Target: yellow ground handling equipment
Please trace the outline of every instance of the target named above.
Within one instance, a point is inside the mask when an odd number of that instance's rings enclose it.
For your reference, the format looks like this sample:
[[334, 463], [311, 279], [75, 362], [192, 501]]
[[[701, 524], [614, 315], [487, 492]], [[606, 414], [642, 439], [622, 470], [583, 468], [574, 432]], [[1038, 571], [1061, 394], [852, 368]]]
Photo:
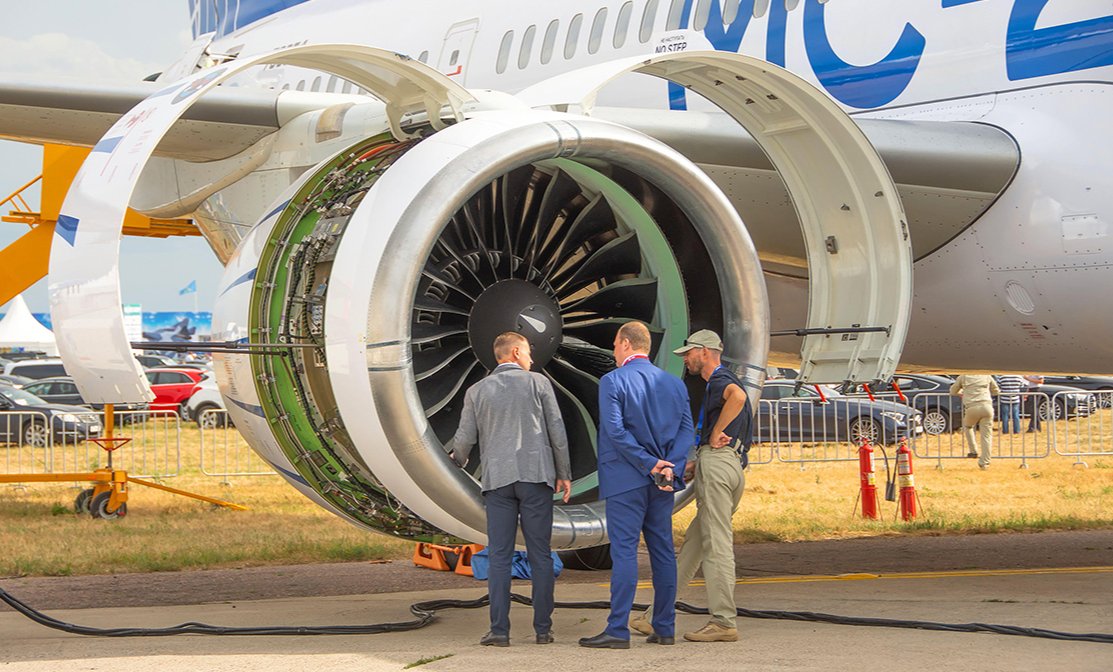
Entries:
[[114, 469], [112, 463], [113, 452], [130, 442], [130, 438], [114, 436], [114, 410], [112, 404], [105, 404], [105, 436], [89, 439], [107, 452], [107, 466], [90, 472], [0, 475], [0, 483], [61, 482], [93, 482], [93, 487], [82, 490], [75, 499], [75, 510], [79, 513], [88, 513], [94, 518], [113, 520], [126, 516], [129, 483], [148, 487], [199, 500], [234, 510], [248, 510], [244, 506], [170, 487], [147, 480], [129, 477], [126, 470]]

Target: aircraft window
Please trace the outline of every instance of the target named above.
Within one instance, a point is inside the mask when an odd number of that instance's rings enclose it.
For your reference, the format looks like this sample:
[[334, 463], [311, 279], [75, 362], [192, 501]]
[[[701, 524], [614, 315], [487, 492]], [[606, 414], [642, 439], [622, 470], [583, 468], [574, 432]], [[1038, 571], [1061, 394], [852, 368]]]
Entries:
[[755, 18], [759, 18], [765, 15], [769, 8], [770, 0], [755, 0], [753, 8], [753, 15]]
[[341, 92], [346, 94], [351, 93], [353, 88], [353, 84], [349, 81], [345, 81]]
[[[737, 17], [741, 1], [742, 0], [724, 0], [724, 3], [722, 11], [722, 17], [724, 25], [728, 25], [733, 23]], [[755, 5], [755, 12], [756, 10], [756, 3]]]
[[548, 64], [551, 60], [554, 47], [559, 27], [559, 20], [555, 19], [550, 22], [545, 33], [541, 50], [540, 58], [541, 64]]
[[305, 80], [299, 80], [295, 88], [298, 91], [304, 91], [305, 89]]
[[659, 0], [648, 0], [643, 13], [639, 33], [639, 39], [642, 44], [647, 43], [652, 36], [655, 19], [659, 4]]
[[460, 51], [458, 50], [454, 50], [451, 55], [449, 65], [453, 66], [457, 64], [459, 59]]
[[503, 36], [498, 54], [496, 64], [496, 70], [497, 74], [501, 74], [505, 72], [508, 62], [510, 49], [514, 38], [514, 31], [510, 30]]
[[633, 6], [633, 1], [628, 1], [620, 8], [616, 22], [613, 43], [614, 48], [619, 49], [623, 47], [627, 37]]
[[312, 85], [310, 91], [317, 92], [321, 90], [322, 78], [319, 76], [313, 80]]
[[290, 89], [290, 85], [289, 83], [285, 83], [281, 87], [283, 91], [286, 91]]
[[666, 23], [666, 30], [678, 30], [683, 20], [684, 9], [687, 4], [687, 0], [672, 0]]
[[600, 47], [607, 17], [608, 9], [604, 6], [596, 14], [594, 18], [589, 39], [588, 50], [588, 54], [594, 54], [598, 52]]
[[799, 4], [799, 0], [785, 0], [785, 10], [790, 11], [795, 10]]
[[331, 93], [336, 91], [338, 87], [339, 82], [339, 78], [335, 76], [330, 76], [327, 82], [326, 91]]
[[534, 38], [536, 34], [536, 25], [531, 25], [525, 30], [520, 48], [518, 59], [518, 65], [519, 69], [525, 69], [529, 63], [530, 58], [532, 54], [532, 49]]
[[710, 10], [710, 4], [712, 0], [699, 0], [698, 4], [697, 4], [692, 26], [697, 31], [702, 31], [706, 26], [708, 22]]
[[583, 22], [583, 14], [578, 14], [573, 17], [570, 23], [565, 45], [564, 50], [564, 58], [569, 59], [574, 57], [578, 44], [579, 32]]
[[429, 50], [423, 50], [418, 57], [418, 61], [422, 63], [428, 63], [429, 54]]

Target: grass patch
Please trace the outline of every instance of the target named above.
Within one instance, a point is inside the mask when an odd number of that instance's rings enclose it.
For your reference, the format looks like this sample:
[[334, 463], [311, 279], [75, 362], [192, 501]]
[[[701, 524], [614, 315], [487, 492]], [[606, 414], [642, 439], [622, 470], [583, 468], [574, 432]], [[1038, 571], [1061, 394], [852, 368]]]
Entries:
[[423, 658], [419, 659], [404, 666], [403, 669], [409, 669], [441, 660], [454, 656], [454, 654], [442, 654], [442, 655]]
[[[241, 513], [136, 485], [130, 489], [128, 516], [111, 522], [72, 513], [72, 501], [81, 489], [69, 484], [45, 484], [0, 489], [0, 576], [57, 576], [330, 562], [405, 560], [412, 554], [412, 544], [358, 529], [318, 507], [276, 476], [233, 477], [223, 486], [220, 478], [200, 472], [199, 433], [193, 425], [182, 424], [180, 475], [163, 481], [174, 487], [247, 505], [249, 510]], [[948, 461], [941, 472], [929, 461], [915, 461], [921, 516], [909, 524], [895, 518], [896, 503], [881, 501], [882, 521], [870, 521], [857, 517], [854, 505], [859, 486], [856, 461], [806, 465], [776, 463], [756, 465], [746, 474], [746, 490], [734, 520], [736, 544], [909, 534], [932, 535], [1098, 529], [1113, 529], [1113, 486], [1109, 478], [1110, 458], [1094, 458], [1089, 469], [1074, 468], [1072, 459], [1052, 455], [1032, 462], [1032, 470], [1017, 470], [1017, 462], [996, 459], [990, 471], [980, 471], [973, 460]], [[247, 451], [224, 464], [209, 457], [208, 472], [260, 469]], [[680, 540], [696, 509], [690, 506], [675, 516], [676, 539]], [[146, 455], [117, 456], [119, 462], [166, 463], [166, 458], [149, 451]], [[73, 463], [55, 465], [57, 471], [73, 471]], [[27, 465], [22, 471], [42, 470], [43, 465]]]

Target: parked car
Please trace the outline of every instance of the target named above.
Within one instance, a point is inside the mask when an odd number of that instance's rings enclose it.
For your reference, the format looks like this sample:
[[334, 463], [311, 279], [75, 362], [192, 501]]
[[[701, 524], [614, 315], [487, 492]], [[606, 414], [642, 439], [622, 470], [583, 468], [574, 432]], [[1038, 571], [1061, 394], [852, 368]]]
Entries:
[[1107, 408], [1113, 406], [1113, 377], [1082, 376], [1076, 375], [1066, 375], [1062, 376], [1044, 376], [1045, 384], [1063, 385], [1092, 392], [1104, 392], [1097, 396], [1098, 407]]
[[0, 385], [10, 386], [14, 387], [21, 388], [27, 384], [33, 382], [33, 379], [17, 375], [10, 375], [0, 374]]
[[[1027, 391], [1046, 394], [1047, 400], [1040, 398], [1040, 405], [1037, 411], [1042, 421], [1085, 417], [1090, 415], [1097, 410], [1097, 404], [1094, 395], [1077, 388], [1060, 385], [1046, 384], [1047, 378], [1044, 384]], [[1032, 403], [1023, 403], [1021, 416], [1027, 417], [1032, 412]]]
[[172, 358], [161, 355], [145, 353], [143, 354], [135, 354], [135, 358], [139, 361], [141, 365], [145, 368], [174, 367], [176, 364]]
[[182, 407], [189, 397], [195, 385], [201, 381], [203, 377], [202, 372], [194, 369], [176, 368], [159, 368], [146, 370], [146, 375], [156, 396], [155, 400], [150, 405], [150, 409], [157, 411], [173, 411], [179, 415], [183, 414]]
[[[30, 382], [21, 389], [31, 393], [50, 403], [64, 404], [88, 407], [98, 411], [103, 411], [104, 403], [89, 403], [85, 402], [72, 378], [68, 377], [55, 377]], [[115, 404], [116, 412], [144, 410], [148, 404], [140, 403], [127, 403], [125, 404]]]
[[8, 375], [16, 375], [37, 380], [45, 378], [67, 375], [63, 362], [60, 358], [48, 358], [44, 359], [27, 359], [12, 361], [4, 367], [3, 374]]
[[844, 395], [832, 388], [822, 387], [822, 398], [813, 385], [803, 385], [797, 391], [795, 383], [787, 381], [767, 381], [762, 391], [762, 401], [774, 402], [760, 404], [758, 428], [755, 432], [755, 441], [857, 441], [864, 436], [874, 443], [894, 443], [903, 437], [916, 435], [923, 432], [921, 413], [912, 407], [892, 402]]
[[[882, 396], [887, 400], [906, 404], [921, 412], [924, 431], [928, 434], [935, 435], [961, 429], [962, 407], [961, 397], [949, 394], [949, 389], [954, 379], [946, 376], [922, 374], [897, 374], [889, 381], [878, 384], [871, 388], [872, 394]], [[840, 387], [842, 392], [851, 396], [868, 396], [862, 384]], [[900, 401], [897, 388], [904, 397], [906, 401]]]
[[88, 408], [70, 405], [52, 404], [24, 390], [0, 386], [0, 442], [22, 444], [38, 447], [48, 446], [52, 433], [55, 441], [80, 441], [99, 436], [102, 429], [100, 418]]
[[231, 420], [226, 413], [226, 407], [217, 385], [215, 378], [206, 377], [196, 384], [183, 408], [183, 417], [194, 421], [201, 427], [209, 428], [219, 426], [223, 427], [232, 426]]

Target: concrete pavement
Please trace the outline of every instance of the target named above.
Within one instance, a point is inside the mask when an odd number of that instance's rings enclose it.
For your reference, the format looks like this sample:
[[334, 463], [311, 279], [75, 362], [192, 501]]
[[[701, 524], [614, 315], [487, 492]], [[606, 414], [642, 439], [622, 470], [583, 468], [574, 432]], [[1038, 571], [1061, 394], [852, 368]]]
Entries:
[[[746, 619], [739, 619], [741, 642], [712, 644], [679, 643], [674, 647], [651, 646], [636, 637], [629, 651], [597, 651], [578, 648], [575, 640], [602, 630], [604, 611], [558, 610], [554, 617], [557, 642], [549, 647], [532, 644], [529, 608], [514, 606], [511, 648], [487, 649], [476, 644], [487, 625], [486, 610], [446, 610], [432, 626], [418, 631], [367, 636], [251, 637], [88, 638], [46, 629], [11, 611], [0, 613], [0, 660], [5, 671], [126, 670], [133, 672], [155, 671], [318, 669], [398, 670], [427, 658], [449, 656], [420, 666], [421, 670], [645, 670], [654, 666], [684, 670], [855, 670], [866, 669], [1011, 671], [1016, 670], [1113, 670], [1113, 646], [985, 634], [951, 633]], [[750, 608], [811, 611], [860, 616], [1019, 625], [1075, 632], [1113, 632], [1113, 569], [1081, 568], [1073, 572], [924, 574], [893, 578], [836, 581], [795, 576], [782, 581], [742, 582], [736, 589], [739, 604]], [[464, 589], [211, 603], [200, 605], [52, 611], [52, 616], [80, 624], [104, 627], [160, 627], [193, 620], [222, 625], [353, 624], [408, 620], [410, 603], [437, 598], [473, 599], [485, 593], [481, 584]], [[607, 586], [598, 583], [563, 584], [558, 581], [558, 601], [607, 599]], [[680, 598], [695, 604], [704, 603], [700, 586], [683, 589]], [[705, 621], [702, 617], [681, 615], [678, 630], [695, 629]]]

